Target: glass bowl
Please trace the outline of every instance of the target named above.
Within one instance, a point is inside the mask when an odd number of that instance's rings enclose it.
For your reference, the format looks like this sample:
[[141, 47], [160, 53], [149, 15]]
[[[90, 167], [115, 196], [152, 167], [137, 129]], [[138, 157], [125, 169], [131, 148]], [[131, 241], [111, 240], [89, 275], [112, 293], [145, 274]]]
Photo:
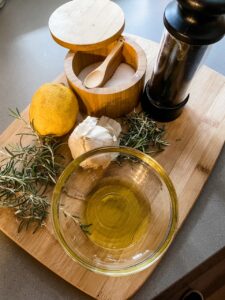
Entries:
[[106, 275], [115, 276], [121, 276], [136, 273], [148, 267], [158, 260], [168, 247], [173, 239], [176, 230], [178, 214], [177, 209], [177, 198], [173, 184], [163, 168], [152, 157], [131, 148], [119, 147], [104, 147], [89, 151], [71, 162], [66, 168], [58, 180], [53, 193], [52, 212], [53, 226], [57, 237], [64, 250], [76, 261], [89, 270]]

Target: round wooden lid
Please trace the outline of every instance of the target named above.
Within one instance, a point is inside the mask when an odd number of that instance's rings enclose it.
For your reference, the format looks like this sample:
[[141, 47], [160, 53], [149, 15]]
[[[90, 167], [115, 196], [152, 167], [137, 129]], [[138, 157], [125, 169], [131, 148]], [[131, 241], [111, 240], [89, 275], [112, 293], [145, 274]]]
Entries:
[[122, 10], [118, 5], [111, 1], [107, 0], [74, 0], [64, 4], [55, 10], [50, 17], [49, 22], [49, 28], [53, 38], [57, 43], [66, 48], [73, 50], [78, 50], [87, 51], [103, 47], [120, 37], [125, 25], [125, 18]]

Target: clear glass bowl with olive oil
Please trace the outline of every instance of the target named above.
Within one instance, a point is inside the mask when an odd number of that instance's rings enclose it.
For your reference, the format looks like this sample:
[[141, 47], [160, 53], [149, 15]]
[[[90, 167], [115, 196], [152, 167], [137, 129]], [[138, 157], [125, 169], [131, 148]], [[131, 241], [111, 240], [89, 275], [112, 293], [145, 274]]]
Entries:
[[[53, 226], [57, 237], [64, 250], [75, 260], [88, 269], [98, 273], [113, 276], [120, 276], [135, 273], [144, 269], [151, 265], [165, 252], [172, 240], [176, 229], [177, 221], [177, 199], [175, 190], [169, 177], [161, 166], [149, 156], [139, 151], [129, 148], [104, 147], [87, 152], [69, 164], [60, 177], [54, 189], [52, 204], [52, 214]], [[87, 159], [99, 161], [106, 157], [111, 157], [107, 166], [94, 169], [81, 167]]]

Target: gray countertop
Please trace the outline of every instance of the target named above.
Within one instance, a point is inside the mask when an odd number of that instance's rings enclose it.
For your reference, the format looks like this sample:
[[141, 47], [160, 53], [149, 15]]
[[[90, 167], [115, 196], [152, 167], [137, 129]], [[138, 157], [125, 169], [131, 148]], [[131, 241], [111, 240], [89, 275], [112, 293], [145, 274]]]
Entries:
[[[47, 25], [49, 16], [54, 9], [66, 1], [60, 0], [8, 0], [4, 8], [0, 10], [0, 101], [1, 105], [0, 116], [0, 131], [2, 131], [10, 124], [11, 120], [7, 113], [8, 107], [14, 108], [18, 107], [21, 111], [29, 104], [32, 94], [41, 84], [53, 80], [63, 69], [63, 61], [66, 50], [54, 43], [50, 36]], [[134, 296], [133, 299], [152, 299], [166, 288], [186, 274], [220, 249], [225, 246], [225, 164], [225, 149], [223, 149], [213, 171], [196, 204], [176, 238], [154, 274]], [[15, 299], [19, 300], [38, 299], [90, 299], [90, 298], [52, 273], [18, 247], [0, 232], [0, 300], [7, 300]], [[116, 2], [124, 9], [126, 20], [126, 32], [139, 35], [156, 41], [160, 40], [163, 25], [162, 20], [163, 10], [168, 1], [164, 0], [121, 0]], [[219, 72], [225, 74], [225, 58], [224, 54], [225, 44], [225, 39], [213, 46], [206, 60], [207, 65]]]

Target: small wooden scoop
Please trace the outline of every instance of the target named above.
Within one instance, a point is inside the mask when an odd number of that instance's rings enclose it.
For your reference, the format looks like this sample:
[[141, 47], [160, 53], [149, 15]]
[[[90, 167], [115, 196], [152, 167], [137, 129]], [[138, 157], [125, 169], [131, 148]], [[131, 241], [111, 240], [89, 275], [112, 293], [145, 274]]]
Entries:
[[84, 80], [84, 85], [88, 88], [94, 88], [103, 86], [105, 82], [106, 82], [110, 79], [114, 72], [116, 70], [122, 59], [122, 49], [124, 41], [122, 38], [116, 43], [115, 47], [110, 51], [110, 52], [103, 62], [94, 70], [88, 74]]

